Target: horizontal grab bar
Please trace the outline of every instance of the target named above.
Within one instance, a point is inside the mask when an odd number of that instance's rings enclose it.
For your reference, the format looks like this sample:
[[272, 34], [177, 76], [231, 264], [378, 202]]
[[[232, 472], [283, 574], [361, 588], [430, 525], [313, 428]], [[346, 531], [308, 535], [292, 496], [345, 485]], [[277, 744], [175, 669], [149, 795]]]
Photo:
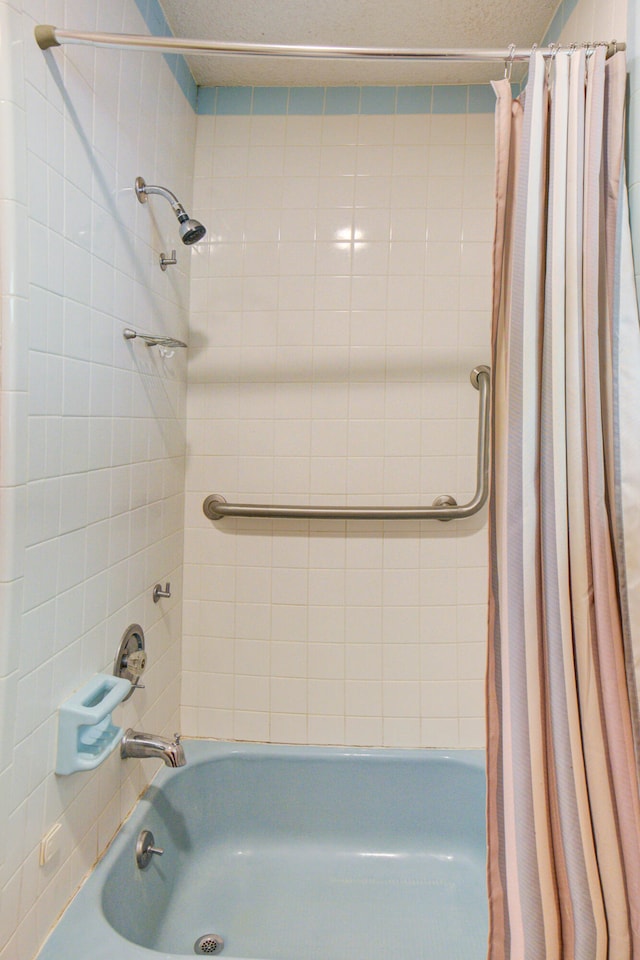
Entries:
[[395, 507], [355, 507], [229, 503], [220, 494], [211, 494], [203, 501], [203, 511], [209, 519], [217, 521], [230, 516], [235, 517], [281, 519], [396, 520], [436, 520], [445, 521], [471, 517], [483, 507], [488, 495], [489, 459], [489, 401], [490, 367], [481, 365], [472, 370], [470, 377], [472, 385], [479, 391], [476, 486], [475, 494], [467, 503], [459, 505], [451, 495], [442, 495], [436, 498], [431, 506]]

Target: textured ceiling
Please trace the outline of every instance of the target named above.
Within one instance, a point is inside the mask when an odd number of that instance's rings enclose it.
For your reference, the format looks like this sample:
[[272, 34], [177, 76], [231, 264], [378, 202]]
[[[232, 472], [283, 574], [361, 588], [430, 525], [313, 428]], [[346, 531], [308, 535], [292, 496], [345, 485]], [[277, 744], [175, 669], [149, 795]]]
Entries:
[[[542, 39], [558, 4], [558, 0], [509, 0], [508, 4], [493, 0], [159, 0], [174, 36], [235, 42], [380, 47], [471, 47], [506, 48], [511, 42], [525, 48]], [[226, 56], [188, 56], [188, 64], [199, 86], [233, 85], [308, 85], [478, 83], [502, 76], [504, 70], [500, 64], [322, 61]]]

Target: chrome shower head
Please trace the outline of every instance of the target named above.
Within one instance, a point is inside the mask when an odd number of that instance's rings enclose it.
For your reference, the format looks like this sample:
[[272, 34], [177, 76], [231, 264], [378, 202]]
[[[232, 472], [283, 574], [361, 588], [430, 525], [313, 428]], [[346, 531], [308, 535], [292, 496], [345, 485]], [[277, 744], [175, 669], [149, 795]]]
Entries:
[[145, 203], [149, 194], [158, 194], [168, 200], [180, 224], [179, 228], [180, 238], [185, 245], [190, 245], [202, 239], [206, 233], [206, 228], [198, 221], [190, 218], [182, 205], [171, 191], [161, 186], [147, 184], [142, 177], [137, 177], [135, 183], [135, 192], [140, 203]]
[[206, 233], [206, 229], [199, 221], [186, 217], [184, 219], [178, 218], [180, 222], [179, 231], [182, 242], [186, 245], [194, 244], [204, 237]]

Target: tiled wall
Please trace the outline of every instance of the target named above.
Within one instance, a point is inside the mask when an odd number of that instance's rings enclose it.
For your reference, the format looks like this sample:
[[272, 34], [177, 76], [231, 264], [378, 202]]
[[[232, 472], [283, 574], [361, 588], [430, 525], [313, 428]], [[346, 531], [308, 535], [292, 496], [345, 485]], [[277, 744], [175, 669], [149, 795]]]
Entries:
[[[489, 254], [492, 219], [492, 96], [489, 88], [390, 88], [297, 90], [236, 88], [200, 90], [195, 195], [212, 222], [210, 242], [199, 250], [193, 279], [192, 350], [189, 375], [183, 714], [186, 729], [204, 736], [325, 743], [449, 746], [479, 745], [483, 738], [485, 531], [483, 518], [445, 528], [415, 524], [208, 523], [200, 513], [201, 498], [212, 491], [231, 499], [281, 502], [420, 503], [445, 490], [467, 495], [472, 482], [476, 399], [467, 382], [468, 369], [488, 356]], [[562, 0], [546, 41], [625, 37], [625, 0], [603, 6], [595, 0]]]
[[544, 42], [555, 42], [568, 43], [595, 40], [612, 40], [625, 41], [627, 34], [627, 0], [614, 0], [604, 3], [599, 0], [562, 0], [544, 39]]
[[[149, 658], [145, 689], [116, 712], [116, 721], [166, 733], [178, 729], [186, 359], [183, 353], [167, 360], [138, 342], [124, 343], [124, 326], [187, 338], [188, 250], [180, 248], [178, 266], [162, 274], [157, 253], [179, 246], [174, 216], [165, 201], [139, 206], [132, 190], [136, 175], [166, 184], [189, 204], [192, 187], [195, 86], [189, 91], [183, 71], [157, 56], [69, 47], [43, 55], [32, 38], [35, 21], [49, 20], [78, 28], [147, 33], [160, 9], [152, 2], [0, 2], [3, 61], [0, 73], [0, 209], [2, 347], [0, 549], [0, 956], [4, 960], [32, 960], [45, 934], [158, 765], [156, 761], [122, 761], [115, 755], [97, 771], [62, 778], [54, 775], [58, 705], [97, 671], [110, 672], [123, 630], [132, 621], [145, 626]], [[39, 840], [56, 821], [62, 824], [60, 850], [46, 867], [38, 866]], [[173, 598], [154, 606], [150, 595], [154, 582], [172, 580]]]
[[282, 115], [263, 115], [263, 95], [245, 101], [244, 115], [199, 115], [194, 203], [210, 226], [208, 242], [200, 245], [193, 259], [189, 372], [183, 671], [183, 728], [193, 735], [309, 743], [463, 747], [482, 745], [486, 612], [486, 515], [456, 523], [207, 521], [200, 510], [203, 496], [216, 491], [231, 500], [282, 502], [428, 504], [441, 492], [466, 500], [474, 489], [477, 394], [468, 381], [472, 366], [488, 360], [493, 178], [493, 121], [491, 113], [363, 113], [361, 95], [348, 111], [326, 110], [338, 95], [328, 95], [302, 116], [284, 98]]

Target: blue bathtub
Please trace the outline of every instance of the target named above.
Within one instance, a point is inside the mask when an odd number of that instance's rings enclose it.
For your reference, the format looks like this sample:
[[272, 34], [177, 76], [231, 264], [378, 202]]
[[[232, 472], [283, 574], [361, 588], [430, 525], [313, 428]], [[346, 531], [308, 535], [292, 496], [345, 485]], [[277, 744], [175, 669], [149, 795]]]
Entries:
[[[232, 960], [369, 960], [373, 957], [396, 957], [400, 960], [485, 960], [487, 934], [484, 758], [481, 752], [292, 747], [185, 741], [188, 765], [176, 771], [163, 768], [51, 934], [38, 957], [43, 960], [163, 960], [196, 955], [194, 945]], [[142, 829], [150, 829], [163, 852], [142, 871], [135, 863], [135, 842]], [[222, 947], [209, 934], [224, 938]]]

